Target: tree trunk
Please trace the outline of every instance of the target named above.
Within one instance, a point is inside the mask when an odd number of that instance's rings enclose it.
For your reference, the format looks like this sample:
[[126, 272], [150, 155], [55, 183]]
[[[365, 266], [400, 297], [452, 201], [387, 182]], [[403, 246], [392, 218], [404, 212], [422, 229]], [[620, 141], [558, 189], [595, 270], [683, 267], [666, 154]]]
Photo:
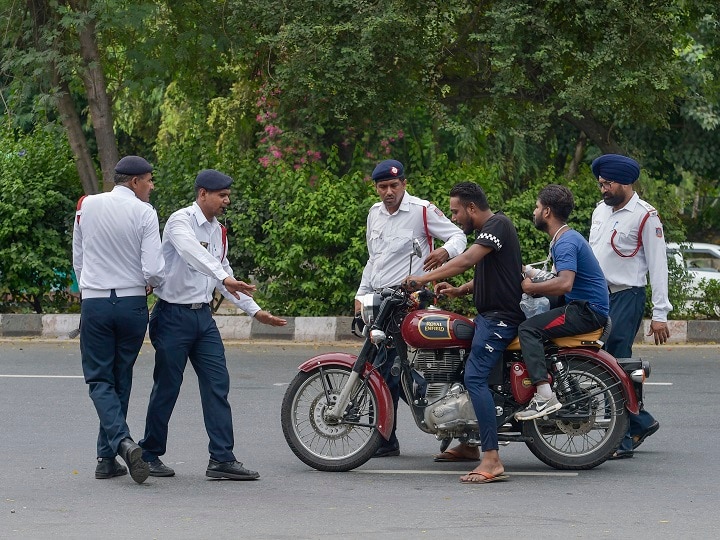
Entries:
[[82, 130], [80, 118], [74, 104], [67, 82], [60, 79], [57, 69], [53, 66], [52, 70], [53, 84], [59, 87], [60, 91], [55, 99], [56, 105], [60, 114], [61, 121], [65, 129], [71, 149], [75, 158], [75, 163], [85, 195], [98, 193], [98, 179], [85, 136]]
[[[110, 99], [107, 93], [107, 87], [95, 34], [96, 27], [94, 19], [88, 18], [87, 24], [83, 27], [78, 29], [80, 45], [80, 49], [84, 67], [80, 74], [86, 90], [91, 118], [95, 134], [103, 179], [103, 191], [111, 191], [114, 185], [114, 168], [119, 159]], [[87, 11], [86, 4], [81, 0], [70, 0], [70, 4], [73, 9]]]
[[581, 117], [568, 114], [564, 114], [562, 118], [576, 128], [584, 133], [591, 142], [598, 146], [603, 153], [625, 154], [625, 150], [612, 139], [611, 133], [611, 129], [595, 120], [589, 111], [585, 111]]
[[575, 148], [574, 154], [569, 166], [566, 176], [568, 179], [572, 179], [576, 177], [578, 173], [579, 167], [584, 155], [587, 141], [587, 137], [584, 132], [581, 132], [578, 138]]

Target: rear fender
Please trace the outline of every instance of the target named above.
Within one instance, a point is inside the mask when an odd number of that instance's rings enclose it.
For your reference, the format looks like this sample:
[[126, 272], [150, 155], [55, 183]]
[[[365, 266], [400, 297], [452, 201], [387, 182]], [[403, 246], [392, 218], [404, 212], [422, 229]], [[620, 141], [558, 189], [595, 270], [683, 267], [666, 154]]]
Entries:
[[633, 414], [639, 414], [639, 405], [632, 381], [613, 356], [601, 349], [585, 348], [562, 348], [559, 352], [559, 356], [575, 354], [582, 356], [590, 357], [611, 371], [621, 383], [623, 393], [627, 410]]
[[[378, 415], [378, 424], [377, 429], [384, 438], [388, 441], [391, 434], [394, 420], [394, 410], [392, 398], [387, 384], [381, 375], [376, 371], [372, 371], [372, 364], [366, 363], [362, 377], [368, 380], [368, 384], [372, 389], [377, 397]], [[298, 369], [303, 372], [310, 372], [322, 367], [325, 368], [335, 366], [340, 366], [352, 369], [358, 356], [345, 353], [337, 352], [332, 352], [316, 356], [305, 361]]]

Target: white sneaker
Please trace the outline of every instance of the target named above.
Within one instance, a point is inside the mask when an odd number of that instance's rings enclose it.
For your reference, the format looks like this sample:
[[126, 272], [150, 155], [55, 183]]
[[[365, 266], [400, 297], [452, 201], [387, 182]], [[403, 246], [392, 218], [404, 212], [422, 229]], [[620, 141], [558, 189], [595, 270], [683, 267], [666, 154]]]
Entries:
[[536, 393], [535, 393], [527, 408], [521, 411], [517, 412], [514, 416], [516, 420], [521, 421], [532, 420], [546, 416], [555, 412], [562, 408], [562, 404], [557, 399], [554, 393], [551, 398], [547, 399]]

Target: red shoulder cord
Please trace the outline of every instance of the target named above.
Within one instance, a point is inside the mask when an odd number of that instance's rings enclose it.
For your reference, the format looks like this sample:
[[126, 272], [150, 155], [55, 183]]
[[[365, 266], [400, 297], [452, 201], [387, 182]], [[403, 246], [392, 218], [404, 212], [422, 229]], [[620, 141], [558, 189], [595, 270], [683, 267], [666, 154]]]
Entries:
[[77, 203], [76, 210], [76, 220], [79, 225], [80, 217], [80, 212], [83, 200], [88, 196], [86, 195], [82, 195], [84, 196], [81, 196]]
[[630, 254], [625, 254], [621, 253], [614, 243], [614, 239], [617, 233], [617, 229], [614, 229], [610, 241], [612, 247], [615, 252], [618, 256], [626, 258], [633, 257], [637, 254], [642, 245], [642, 232], [646, 222], [650, 216], [649, 211], [644, 217], [639, 227], [637, 245], [634, 251]]
[[223, 250], [223, 254], [221, 258], [221, 262], [225, 257], [227, 252], [227, 230], [225, 226], [221, 224], [220, 223], [222, 240]]

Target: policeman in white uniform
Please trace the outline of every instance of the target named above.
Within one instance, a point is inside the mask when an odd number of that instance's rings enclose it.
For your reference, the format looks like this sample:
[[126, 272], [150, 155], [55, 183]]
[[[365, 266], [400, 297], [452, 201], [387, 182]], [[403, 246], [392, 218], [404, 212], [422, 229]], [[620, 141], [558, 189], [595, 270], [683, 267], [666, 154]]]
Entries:
[[235, 279], [227, 258], [228, 247], [225, 229], [216, 219], [228, 208], [232, 178], [215, 170], [202, 170], [195, 179], [196, 201], [190, 206], [177, 211], [170, 216], [163, 231], [162, 248], [166, 263], [167, 279], [155, 292], [159, 299], [150, 316], [150, 339], [156, 351], [153, 387], [147, 411], [145, 436], [139, 443], [143, 450], [143, 459], [149, 463], [150, 475], [161, 477], [172, 476], [176, 473], [159, 459], [166, 451], [169, 421], [181, 387], [184, 369], [189, 358], [198, 378], [205, 425], [209, 438], [210, 461], [206, 471], [207, 477], [240, 480], [256, 480], [260, 474], [245, 468], [235, 457], [232, 417], [228, 396], [230, 382], [222, 340], [209, 305], [215, 288], [246, 313], [265, 324], [282, 327], [287, 321], [261, 309], [250, 296], [256, 287]]
[[115, 188], [110, 192], [84, 197], [78, 204], [73, 236], [73, 265], [80, 288], [82, 301], [81, 310], [80, 343], [84, 376], [100, 420], [97, 450], [96, 478], [102, 479], [125, 475], [127, 471], [114, 457], [119, 454], [128, 465], [132, 478], [140, 484], [147, 478], [149, 470], [141, 458], [141, 448], [131, 439], [126, 417], [131, 390], [133, 367], [146, 334], [148, 319], [146, 294], [164, 280], [164, 267], [157, 214], [148, 201], [150, 193], [154, 188], [151, 165], [143, 158], [136, 156], [125, 156], [115, 166]]
[[[666, 318], [672, 307], [668, 298], [668, 271], [665, 239], [662, 224], [654, 207], [640, 198], [631, 186], [639, 178], [640, 166], [635, 160], [622, 155], [606, 154], [593, 161], [592, 170], [599, 183], [603, 199], [593, 212], [589, 241], [605, 275], [610, 294], [610, 317], [612, 321], [612, 331], [604, 348], [616, 358], [628, 358], [632, 356], [632, 344], [642, 322], [645, 304], [648, 273], [652, 290], [653, 313], [649, 335], [654, 335], [656, 345], [665, 343], [670, 336]], [[659, 424], [644, 408], [639, 415], [630, 415], [629, 431], [615, 455], [614, 459], [632, 457], [635, 449], [649, 436], [659, 430]]]
[[[371, 207], [367, 220], [366, 238], [369, 255], [355, 299], [356, 318], [361, 309], [361, 299], [365, 294], [379, 291], [388, 286], [398, 286], [409, 274], [414, 239], [419, 240], [422, 251], [422, 258], [412, 260], [412, 274], [420, 275], [441, 265], [464, 251], [467, 244], [467, 236], [433, 204], [406, 193], [406, 180], [402, 163], [396, 160], [385, 160], [377, 165], [372, 174], [378, 194], [382, 200]], [[381, 370], [390, 388], [396, 414], [399, 397], [399, 377], [389, 374], [396, 355], [396, 350], [383, 348], [377, 354], [387, 356]], [[382, 444], [374, 457], [387, 457], [400, 455], [395, 424], [390, 439]], [[433, 238], [443, 240], [444, 246], [433, 250]]]

